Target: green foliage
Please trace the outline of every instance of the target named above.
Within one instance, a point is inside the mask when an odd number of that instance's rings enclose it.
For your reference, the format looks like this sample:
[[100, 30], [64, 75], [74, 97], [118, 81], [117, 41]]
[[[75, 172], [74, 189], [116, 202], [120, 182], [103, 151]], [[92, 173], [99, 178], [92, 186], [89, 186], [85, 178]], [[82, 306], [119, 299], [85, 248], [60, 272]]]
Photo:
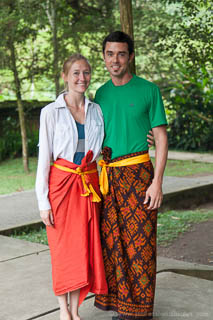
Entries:
[[11, 237], [32, 242], [37, 243], [48, 245], [47, 237], [46, 232], [46, 228], [41, 226], [39, 230], [36, 230], [32, 228], [27, 228], [26, 226], [25, 230], [19, 231], [15, 231], [11, 236]]
[[[11, 71], [10, 56], [8, 49], [8, 38], [14, 35], [17, 59], [16, 60], [21, 86], [21, 94], [24, 99], [35, 99], [44, 100], [49, 98], [53, 100], [55, 96], [54, 84], [57, 78], [59, 79], [64, 60], [70, 55], [75, 52], [80, 52], [87, 56], [94, 71], [89, 93], [94, 93], [98, 86], [106, 79], [104, 69], [101, 53], [101, 41], [105, 34], [116, 27], [114, 20], [114, 6], [113, 2], [106, 0], [101, 1], [95, 0], [90, 2], [86, 1], [46, 0], [41, 2], [34, 0], [2, 0], [0, 16], [0, 33], [3, 39], [0, 44], [0, 70], [0, 78], [1, 80], [0, 89], [7, 98], [14, 97], [14, 81], [12, 77], [7, 78], [2, 73], [4, 70]], [[63, 81], [60, 79], [60, 89], [63, 90]]]
[[30, 157], [33, 157], [38, 155], [38, 147], [39, 135], [39, 131], [36, 129], [28, 131], [27, 137], [29, 138], [27, 140], [28, 144], [28, 152]]
[[16, 62], [18, 70], [21, 74], [21, 78], [26, 79], [27, 72], [31, 72], [34, 64], [32, 60], [36, 60], [38, 58], [33, 51], [33, 43], [35, 39], [37, 31], [35, 20], [38, 19], [37, 12], [37, 1], [33, 0], [26, 1], [22, 0], [1, 0], [0, 23], [0, 34], [5, 36], [1, 36], [0, 51], [0, 55], [1, 61], [0, 68], [14, 71], [14, 67], [12, 64], [11, 55], [11, 51], [10, 49], [12, 42], [16, 49]]
[[[136, 57], [136, 70], [138, 75], [144, 77], [148, 80], [158, 82], [162, 88], [167, 87], [169, 80], [173, 76], [174, 70], [173, 61], [168, 58], [167, 51], [163, 49], [159, 50], [158, 44], [161, 39], [165, 39], [168, 32], [172, 28], [174, 21], [174, 17], [170, 13], [166, 11], [166, 6], [161, 3], [161, 1], [140, 1], [134, 0], [133, 3], [134, 25], [134, 33]], [[168, 79], [166, 75], [171, 75]]]
[[172, 12], [173, 18], [173, 25], [171, 25], [167, 33], [166, 37], [162, 37], [158, 43], [159, 48], [167, 51], [170, 56], [175, 60], [190, 67], [193, 71], [199, 70], [201, 65], [210, 66], [213, 61], [213, 45], [212, 33], [213, 29], [212, 12], [212, 1], [200, 0], [169, 1], [168, 1], [161, 0], [162, 2], [176, 4], [174, 11]]
[[[213, 92], [212, 77], [213, 45], [212, 41], [213, 27], [211, 6], [210, 1], [198, 0], [173, 1], [161, 0], [154, 3], [148, 1], [143, 4], [140, 23], [136, 27], [137, 33], [141, 32], [139, 38], [137, 45], [137, 50], [141, 49], [146, 53], [139, 56], [140, 66], [139, 73], [146, 75], [159, 84], [161, 88], [167, 110], [167, 114], [169, 122], [169, 148], [188, 150], [213, 150], [213, 133], [212, 129], [213, 113]], [[138, 10], [136, 17], [140, 14]]]
[[[160, 0], [154, 1], [132, 0], [134, 20], [134, 30], [136, 53], [136, 67], [138, 75], [155, 82], [160, 86], [166, 107], [169, 123], [169, 139], [170, 147], [186, 150], [212, 150], [212, 64], [213, 60], [212, 43], [213, 26], [211, 5], [213, 1], [207, 0]], [[60, 76], [60, 72], [64, 59], [75, 51], [79, 51], [87, 57], [91, 63], [93, 71], [91, 84], [87, 93], [90, 97], [94, 96], [96, 89], [110, 77], [104, 67], [101, 51], [101, 44], [104, 36], [111, 31], [120, 29], [119, 1], [97, 0], [90, 1], [52, 0], [37, 1], [33, 0], [1, 0], [0, 31], [1, 36], [0, 51], [0, 100], [14, 98], [15, 86], [11, 66], [9, 46], [10, 39], [14, 41], [16, 52], [16, 62], [20, 80], [22, 98], [35, 99], [55, 99], [55, 93], [54, 83]], [[0, 141], [0, 148], [5, 150], [5, 142]], [[63, 89], [63, 81], [60, 80], [60, 88]]]
[[12, 158], [21, 154], [22, 147], [21, 142], [21, 140], [20, 131], [16, 121], [12, 118], [8, 117], [4, 123], [4, 125], [2, 129], [2, 134], [0, 138], [0, 161], [1, 161], [7, 158]]
[[175, 239], [182, 233], [188, 230], [192, 224], [213, 219], [213, 210], [199, 210], [191, 211], [193, 210], [189, 210], [187, 211], [170, 211], [163, 213], [159, 213], [158, 216], [158, 225], [157, 240], [159, 245], [167, 245], [173, 241]]
[[[22, 152], [21, 135], [19, 125], [16, 120], [8, 116], [4, 122], [4, 125], [2, 129], [2, 133], [0, 139], [0, 161], [1, 161], [8, 158], [14, 158], [20, 156], [21, 156]], [[28, 128], [27, 131], [27, 136], [28, 150], [29, 156], [36, 156], [37, 154], [38, 134], [38, 130], [36, 129], [32, 129]]]
[[172, 148], [186, 150], [213, 150], [213, 89], [210, 72], [203, 66], [195, 75], [193, 71], [191, 73], [189, 68], [180, 65], [178, 70], [182, 71], [180, 81], [175, 83], [173, 88], [170, 92], [170, 104], [168, 108], [171, 112], [170, 123], [168, 131], [169, 145]]

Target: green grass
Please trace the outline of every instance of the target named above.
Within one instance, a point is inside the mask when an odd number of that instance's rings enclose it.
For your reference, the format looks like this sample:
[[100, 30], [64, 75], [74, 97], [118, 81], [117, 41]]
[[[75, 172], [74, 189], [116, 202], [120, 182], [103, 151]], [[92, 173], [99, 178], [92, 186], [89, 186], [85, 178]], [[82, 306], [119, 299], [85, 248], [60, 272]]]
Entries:
[[[27, 190], [34, 189], [37, 162], [37, 158], [30, 158], [29, 164], [30, 168], [30, 174], [25, 174], [24, 172], [21, 158], [16, 159], [11, 159], [4, 161], [0, 163], [0, 182], [1, 180], [0, 189], [0, 194], [6, 194], [21, 191]], [[209, 163], [201, 163], [190, 161], [168, 160], [167, 165], [165, 172], [165, 175], [170, 176], [184, 176], [198, 174], [203, 174], [207, 173], [212, 174], [213, 172], [213, 164]]]
[[47, 240], [46, 231], [45, 225], [44, 227], [40, 227], [40, 229], [38, 230], [33, 230], [31, 226], [30, 230], [29, 228], [25, 228], [24, 230], [20, 231], [15, 231], [11, 236], [11, 237], [20, 239], [25, 240], [31, 242], [33, 242], [47, 245], [48, 244]]
[[[158, 227], [157, 240], [158, 244], [164, 246], [170, 244], [174, 240], [182, 233], [188, 230], [191, 226], [193, 224], [213, 219], [213, 210], [197, 210], [193, 211], [187, 210], [189, 211], [170, 211], [163, 213], [159, 213], [158, 218]], [[41, 227], [38, 231], [36, 230], [31, 230], [27, 229], [23, 231], [19, 232], [15, 232], [12, 236], [13, 237], [29, 241], [43, 244], [47, 244], [46, 229]]]
[[[168, 176], [183, 176], [199, 174], [207, 174], [205, 173], [213, 174], [213, 163], [196, 162], [189, 160], [185, 161], [179, 160], [168, 160], [167, 163], [165, 171], [165, 175]], [[153, 165], [154, 163], [154, 159], [152, 159]]]
[[213, 219], [213, 210], [188, 210], [186, 211], [170, 211], [158, 214], [158, 229], [157, 240], [159, 245], [167, 245], [173, 241], [175, 239], [182, 233], [188, 230], [191, 226], [193, 224]]
[[4, 161], [0, 163], [0, 182], [1, 180], [0, 189], [0, 194], [7, 194], [15, 192], [33, 189], [35, 184], [35, 178], [37, 163], [37, 158], [30, 158], [29, 161], [30, 173], [26, 174], [23, 169], [22, 159], [21, 158], [17, 158], [15, 159], [11, 159]]

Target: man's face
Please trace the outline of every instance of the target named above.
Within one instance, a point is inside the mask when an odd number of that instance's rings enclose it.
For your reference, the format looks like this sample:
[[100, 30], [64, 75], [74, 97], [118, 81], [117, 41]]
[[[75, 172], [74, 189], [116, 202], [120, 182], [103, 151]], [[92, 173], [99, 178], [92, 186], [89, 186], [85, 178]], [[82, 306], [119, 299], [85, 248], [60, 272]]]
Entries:
[[127, 43], [117, 42], [106, 42], [106, 44], [104, 54], [104, 59], [106, 67], [112, 77], [116, 77], [121, 78], [127, 74], [128, 72], [128, 67], [134, 56], [134, 52], [130, 55], [129, 56], [128, 45]]

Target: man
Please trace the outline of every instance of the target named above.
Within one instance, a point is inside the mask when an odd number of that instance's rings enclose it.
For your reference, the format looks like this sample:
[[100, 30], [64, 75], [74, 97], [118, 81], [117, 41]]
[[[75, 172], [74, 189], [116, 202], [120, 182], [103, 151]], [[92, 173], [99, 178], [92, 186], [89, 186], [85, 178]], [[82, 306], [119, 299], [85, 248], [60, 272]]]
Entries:
[[[108, 289], [108, 295], [96, 295], [95, 306], [103, 310], [113, 310], [118, 312], [118, 317], [112, 318], [129, 320], [138, 319], [152, 319], [155, 288], [156, 270], [156, 242], [157, 210], [160, 206], [163, 198], [162, 189], [163, 172], [165, 168], [168, 148], [167, 144], [166, 123], [167, 125], [162, 99], [158, 87], [150, 82], [131, 74], [129, 70], [129, 65], [134, 56], [134, 45], [132, 39], [125, 33], [117, 31], [107, 36], [103, 43], [103, 57], [111, 79], [98, 89], [95, 100], [101, 107], [104, 116], [105, 132], [103, 159], [100, 163], [102, 167], [101, 182], [101, 188], [104, 198], [101, 219], [101, 227], [102, 245]], [[151, 128], [153, 132], [156, 146], [155, 174], [149, 158], [146, 136]]]

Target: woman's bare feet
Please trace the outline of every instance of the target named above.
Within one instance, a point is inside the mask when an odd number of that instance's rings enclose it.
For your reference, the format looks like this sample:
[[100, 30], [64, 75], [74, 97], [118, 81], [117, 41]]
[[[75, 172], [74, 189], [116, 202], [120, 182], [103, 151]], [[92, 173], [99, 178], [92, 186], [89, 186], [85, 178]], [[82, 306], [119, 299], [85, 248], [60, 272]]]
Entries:
[[72, 320], [82, 320], [78, 314], [78, 307], [79, 301], [80, 289], [77, 289], [77, 290], [70, 292], [70, 309]]
[[62, 310], [64, 311], [60, 310], [60, 320], [73, 320], [69, 311], [67, 310], [68, 311]]
[[67, 300], [68, 298], [68, 294], [66, 293], [67, 294], [60, 295], [58, 296], [58, 300], [60, 308], [60, 320], [72, 320], [71, 314], [68, 308], [68, 304]]
[[72, 320], [81, 320], [80, 316], [78, 315], [72, 315]]

